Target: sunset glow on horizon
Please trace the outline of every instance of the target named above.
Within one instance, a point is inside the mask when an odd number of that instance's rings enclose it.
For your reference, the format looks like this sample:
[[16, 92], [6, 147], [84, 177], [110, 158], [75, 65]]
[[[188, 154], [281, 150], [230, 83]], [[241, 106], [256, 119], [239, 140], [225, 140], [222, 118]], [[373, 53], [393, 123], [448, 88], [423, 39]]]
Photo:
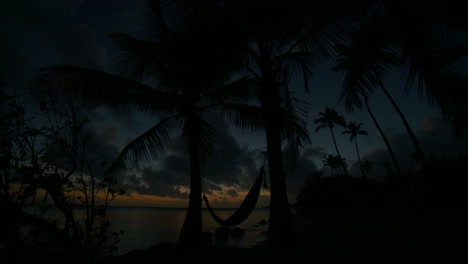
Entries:
[[[129, 195], [123, 195], [116, 197], [114, 201], [111, 202], [110, 206], [146, 207], [176, 208], [187, 208], [188, 204], [188, 199], [176, 198], [151, 195], [145, 195], [134, 192]], [[223, 194], [222, 192], [215, 194], [206, 194], [210, 203], [213, 208], [238, 208], [247, 195], [248, 191], [238, 192], [238, 195], [234, 197], [230, 195]], [[256, 208], [268, 207], [270, 200], [270, 195], [268, 190], [262, 190], [258, 199]], [[205, 202], [201, 205], [206, 208]]]

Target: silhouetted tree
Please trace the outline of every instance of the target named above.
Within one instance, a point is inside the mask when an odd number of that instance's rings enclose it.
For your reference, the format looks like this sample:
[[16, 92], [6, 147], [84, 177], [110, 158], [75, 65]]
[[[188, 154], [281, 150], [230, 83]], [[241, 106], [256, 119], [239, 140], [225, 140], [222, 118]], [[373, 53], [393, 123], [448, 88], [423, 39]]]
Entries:
[[365, 160], [362, 164], [362, 168], [365, 173], [365, 175], [370, 175], [371, 172], [374, 168], [373, 163], [369, 160]]
[[[341, 155], [338, 149], [333, 129], [335, 125], [338, 125], [344, 127], [346, 126], [346, 122], [343, 116], [339, 115], [337, 111], [333, 108], [327, 107], [322, 112], [318, 112], [320, 117], [314, 120], [315, 124], [320, 124], [316, 127], [315, 132], [317, 132], [326, 127], [327, 128], [329, 129], [332, 137], [337, 154], [341, 159]], [[343, 167], [344, 173], [346, 175], [347, 175], [347, 171], [345, 167]]]
[[[43, 94], [40, 104], [40, 110], [33, 114], [27, 113], [16, 97], [11, 97], [5, 109], [2, 104], [0, 139], [0, 200], [3, 218], [7, 224], [2, 226], [0, 239], [11, 253], [12, 262], [39, 257], [34, 254], [52, 255], [73, 254], [78, 255], [77, 259], [94, 261], [115, 251], [119, 234], [112, 234], [109, 228], [109, 221], [105, 215], [108, 204], [117, 196], [124, 192], [112, 189], [116, 182], [114, 178], [95, 175], [96, 165], [104, 160], [95, 151], [96, 143], [86, 129], [86, 119], [80, 115], [75, 107], [63, 98], [59, 101]], [[104, 195], [103, 199], [97, 202], [98, 195]], [[54, 210], [52, 216], [47, 212]]]
[[392, 161], [398, 175], [401, 175], [401, 171], [399, 163], [393, 150], [384, 132], [378, 122], [376, 118], [369, 105], [368, 99], [366, 97], [365, 102], [365, 104], [367, 111], [371, 117], [383, 140], [392, 159]]
[[[289, 49], [291, 44], [285, 43], [281, 46], [276, 46], [280, 43], [258, 39], [249, 51], [247, 60], [250, 65], [245, 67], [253, 76], [253, 84], [258, 87], [257, 97], [261, 106], [249, 105], [232, 105], [235, 109], [228, 106], [223, 109], [226, 115], [236, 126], [252, 131], [264, 131], [266, 136], [271, 195], [269, 235], [270, 241], [277, 246], [291, 240], [290, 236], [294, 233], [289, 217], [289, 204], [286, 191], [285, 178], [286, 169], [294, 165], [298, 154], [304, 143], [310, 141], [306, 130], [307, 112], [306, 103], [295, 99], [289, 92], [289, 80], [294, 71], [301, 68], [307, 73], [311, 57], [308, 53]], [[295, 242], [290, 242], [288, 246], [293, 246]], [[284, 141], [285, 147], [281, 149]]]
[[[312, 62], [317, 59], [323, 59], [330, 58], [336, 44], [346, 38], [344, 33], [353, 22], [349, 19], [366, 9], [365, 1], [350, 2], [346, 1], [329, 2], [325, 1], [298, 1], [294, 2], [253, 0], [254, 1], [239, 1], [243, 23], [248, 23], [247, 30], [253, 38], [247, 53], [246, 69], [254, 79], [258, 87], [257, 97], [261, 107], [244, 106], [236, 113], [230, 110], [226, 111], [239, 126], [253, 130], [264, 130], [266, 135], [271, 186], [271, 199], [269, 233], [269, 246], [281, 248], [290, 248], [295, 246], [295, 237], [291, 222], [289, 211], [289, 204], [285, 184], [285, 166], [293, 167], [299, 150], [306, 138], [303, 109], [298, 111], [293, 106], [289, 89], [289, 80], [295, 75], [299, 76], [304, 83], [305, 91], [308, 92], [309, 78], [312, 72]], [[282, 139], [287, 139], [286, 146], [281, 154]]]
[[344, 134], [349, 134], [350, 136], [350, 141], [354, 141], [359, 162], [363, 177], [366, 177], [366, 175], [363, 169], [363, 165], [361, 161], [361, 158], [359, 152], [357, 141], [357, 136], [360, 135], [368, 135], [367, 131], [363, 130], [361, 130], [362, 123], [356, 124], [356, 122], [351, 122], [347, 125], [347, 129], [349, 129], [342, 132]]
[[180, 241], [184, 246], [199, 247], [202, 243], [202, 205], [201, 201], [202, 165], [211, 152], [213, 139], [215, 135], [213, 128], [203, 117], [203, 113], [224, 103], [244, 102], [248, 95], [244, 85], [244, 79], [233, 81], [226, 85], [226, 80], [231, 79], [234, 72], [240, 65], [244, 46], [243, 41], [235, 32], [241, 32], [235, 23], [231, 23], [229, 13], [215, 3], [202, 3], [198, 1], [168, 1], [163, 4], [158, 1], [148, 1], [148, 32], [151, 40], [141, 40], [125, 34], [117, 33], [110, 36], [121, 50], [116, 59], [116, 65], [121, 67], [121, 71], [117, 74], [71, 66], [55, 66], [42, 70], [34, 85], [41, 87], [48, 87], [66, 94], [76, 96], [93, 105], [105, 105], [113, 107], [129, 107], [144, 113], [160, 117], [159, 122], [128, 144], [121, 152], [114, 164], [115, 169], [123, 165], [134, 165], [144, 159], [158, 156], [164, 148], [175, 128], [180, 128], [185, 139], [190, 160], [190, 192], [187, 214], [180, 233]]
[[334, 175], [334, 169], [339, 168], [340, 166], [337, 162], [336, 156], [331, 154], [327, 155], [326, 155], [325, 159], [322, 160], [323, 167], [324, 166], [330, 167], [331, 176], [333, 177]]

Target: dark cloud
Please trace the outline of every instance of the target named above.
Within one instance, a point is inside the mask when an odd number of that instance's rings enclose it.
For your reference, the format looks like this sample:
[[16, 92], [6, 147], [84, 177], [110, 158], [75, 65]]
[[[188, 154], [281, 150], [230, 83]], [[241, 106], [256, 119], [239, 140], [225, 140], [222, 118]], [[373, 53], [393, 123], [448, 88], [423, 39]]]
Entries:
[[[228, 195], [233, 197], [238, 196], [238, 191], [248, 191], [253, 183], [259, 171], [258, 160], [260, 151], [255, 151], [239, 146], [236, 140], [231, 134], [226, 123], [215, 114], [208, 114], [207, 119], [214, 128], [216, 132], [216, 136], [213, 143], [213, 150], [211, 156], [205, 163], [202, 169], [203, 187], [203, 192], [210, 194], [221, 194]], [[129, 191], [135, 191], [141, 194], [146, 194], [179, 198], [188, 198], [188, 194], [185, 190], [189, 188], [190, 180], [189, 175], [190, 165], [185, 142], [179, 135], [175, 135], [173, 140], [168, 145], [166, 150], [158, 160], [148, 163], [154, 163], [140, 169], [129, 175], [129, 180], [123, 179], [124, 184], [123, 188]]]
[[[450, 124], [439, 117], [430, 117], [422, 122], [415, 132], [422, 149], [428, 158], [432, 156], [435, 157], [453, 157], [459, 154], [468, 152], [468, 136], [466, 135], [460, 138], [455, 137]], [[395, 130], [392, 134], [387, 134], [390, 143], [403, 171], [413, 168], [417, 168], [418, 164], [413, 158], [413, 154], [415, 150], [414, 146], [407, 133], [401, 131], [397, 134]], [[386, 167], [393, 167], [391, 157], [386, 149], [377, 149], [362, 156], [362, 160], [370, 160], [374, 168], [370, 175], [373, 177], [382, 180], [387, 171]], [[353, 175], [362, 175], [357, 161], [350, 166], [350, 173]]]
[[317, 164], [322, 158], [323, 154], [323, 149], [320, 147], [311, 147], [305, 149], [299, 157], [296, 164], [295, 168], [292, 174], [287, 176], [286, 180], [287, 184], [288, 195], [290, 203], [294, 203], [299, 193], [304, 186], [305, 181], [308, 176], [309, 178], [313, 172], [319, 171]]
[[226, 192], [229, 196], [236, 197], [240, 195], [238, 193], [237, 190], [233, 189], [228, 189]]
[[0, 44], [0, 51], [2, 58], [2, 62], [0, 66], [0, 74], [5, 78], [7, 83], [12, 83], [16, 85], [25, 85], [39, 68], [59, 64], [69, 64], [100, 69], [106, 68], [106, 50], [99, 42], [99, 37], [93, 28], [83, 22], [79, 17], [78, 10], [83, 1], [79, 0], [49, 0], [45, 1], [24, 0], [20, 1], [0, 1], [0, 18], [2, 42]]

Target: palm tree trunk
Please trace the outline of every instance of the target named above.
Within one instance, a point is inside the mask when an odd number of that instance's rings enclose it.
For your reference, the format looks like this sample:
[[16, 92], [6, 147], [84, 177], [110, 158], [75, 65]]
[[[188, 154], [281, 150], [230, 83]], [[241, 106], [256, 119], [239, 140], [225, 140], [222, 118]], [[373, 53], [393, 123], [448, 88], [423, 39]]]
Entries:
[[369, 103], [368, 105], [368, 100], [369, 99], [365, 98], [365, 104], [368, 112], [373, 120], [373, 121], [382, 137], [390, 154], [398, 175], [401, 175], [401, 170], [399, 164], [388, 140], [380, 126], [378, 122], [370, 108]]
[[277, 111], [273, 111], [268, 114], [265, 132], [266, 132], [268, 160], [270, 179], [270, 209], [269, 234], [268, 241], [269, 247], [276, 248], [292, 248], [296, 246], [296, 236], [292, 221], [287, 193], [285, 175], [283, 169], [281, 142], [281, 127], [278, 123], [276, 116]]
[[385, 87], [381, 80], [380, 85], [385, 94], [397, 112], [401, 119], [415, 147], [423, 167], [427, 164], [425, 157], [425, 156], [419, 143], [410, 126], [401, 110], [398, 106], [393, 98]]
[[[335, 147], [337, 154], [340, 159], [341, 161], [342, 159], [342, 157], [338, 149], [336, 140], [334, 134], [332, 127], [329, 127], [331, 132], [332, 137]], [[344, 171], [344, 173], [347, 177], [348, 176], [347, 169], [345, 165], [342, 166], [342, 167]]]
[[366, 176], [366, 174], [365, 174], [361, 160], [359, 151], [357, 141], [357, 137], [355, 137], [354, 142], [355, 140], [355, 145], [358, 159], [360, 166], [363, 178], [367, 177]]
[[184, 223], [180, 232], [179, 241], [183, 246], [190, 247], [199, 247], [203, 244], [202, 237], [202, 203], [201, 180], [201, 163], [198, 150], [197, 142], [190, 139], [196, 132], [194, 131], [193, 126], [189, 123], [188, 130], [188, 144], [190, 160], [190, 188], [189, 203], [186, 217]]

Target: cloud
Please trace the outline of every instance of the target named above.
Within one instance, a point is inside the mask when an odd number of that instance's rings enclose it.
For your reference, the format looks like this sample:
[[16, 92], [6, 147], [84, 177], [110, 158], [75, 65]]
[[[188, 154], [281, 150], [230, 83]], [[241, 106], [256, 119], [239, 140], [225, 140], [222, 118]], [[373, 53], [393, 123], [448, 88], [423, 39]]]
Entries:
[[1, 1], [0, 6], [0, 22], [3, 26], [0, 32], [2, 39], [0, 50], [2, 61], [0, 65], [0, 74], [5, 78], [7, 83], [21, 86], [29, 82], [31, 77], [36, 74], [38, 69], [56, 64], [69, 64], [100, 69], [105, 69], [107, 64], [106, 55], [106, 50], [99, 42], [99, 37], [89, 25], [83, 23], [79, 18], [78, 10], [83, 1], [77, 0], [48, 0], [46, 5], [43, 1], [26, 0], [22, 1]]
[[[224, 121], [214, 114], [209, 114], [207, 118], [216, 131], [216, 137], [213, 143], [213, 153], [203, 166], [202, 171], [203, 187], [202, 191], [207, 194], [221, 194], [233, 197], [238, 196], [238, 192], [249, 190], [259, 172], [259, 167], [258, 163], [261, 158], [259, 150], [251, 150], [240, 146]], [[128, 191], [134, 191], [138, 193], [176, 198], [188, 198], [188, 191], [190, 184], [190, 164], [185, 141], [180, 135], [175, 135], [174, 139], [168, 145], [166, 150], [159, 159], [144, 166], [130, 173], [127, 178], [121, 179], [124, 183], [122, 187]]]
[[319, 170], [317, 164], [322, 158], [324, 154], [322, 147], [310, 147], [306, 148], [298, 158], [295, 168], [292, 174], [287, 176], [286, 180], [289, 202], [294, 203], [299, 193], [304, 186], [305, 181], [307, 177], [311, 176], [311, 174]]
[[[460, 138], [455, 138], [451, 125], [440, 117], [430, 117], [423, 121], [415, 131], [418, 140], [427, 158], [432, 157], [453, 157], [462, 153], [467, 153], [468, 149], [468, 136], [466, 135]], [[415, 150], [414, 146], [406, 132], [394, 132], [387, 135], [390, 144], [398, 160], [403, 171], [413, 168], [418, 166], [417, 162], [411, 157]], [[382, 180], [387, 171], [386, 167], [393, 167], [391, 157], [386, 149], [376, 149], [362, 156], [362, 160], [370, 160], [374, 168], [370, 175], [377, 179]], [[349, 170], [352, 175], [362, 175], [357, 161], [351, 165]]]

